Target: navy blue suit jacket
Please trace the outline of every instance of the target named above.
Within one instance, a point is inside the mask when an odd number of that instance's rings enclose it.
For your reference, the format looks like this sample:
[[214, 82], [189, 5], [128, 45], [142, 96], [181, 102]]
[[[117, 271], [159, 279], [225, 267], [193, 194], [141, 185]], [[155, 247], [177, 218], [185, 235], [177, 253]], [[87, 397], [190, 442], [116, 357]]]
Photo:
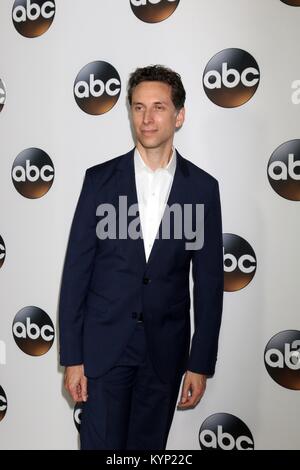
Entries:
[[[98, 239], [95, 229], [99, 220], [95, 212], [99, 204], [109, 203], [118, 208], [119, 195], [128, 196], [128, 206], [137, 202], [137, 196], [134, 169], [134, 150], [128, 153], [92, 167], [87, 170], [71, 227], [62, 280], [59, 307], [60, 337], [60, 361], [63, 366], [84, 364], [85, 374], [89, 377], [101, 376], [116, 363], [134, 330], [136, 322], [136, 313], [143, 312], [145, 330], [150, 356], [154, 367], [163, 381], [167, 382], [186, 370], [210, 375], [214, 374], [223, 301], [223, 255], [221, 213], [218, 183], [216, 179], [177, 153], [177, 165], [168, 201], [169, 207], [173, 204], [205, 204], [204, 244], [201, 250], [185, 250], [186, 239], [170, 239], [156, 238], [147, 263], [145, 257], [143, 239]], [[190, 298], [189, 277], [191, 261], [193, 280], [194, 332], [192, 342], [190, 336]]]

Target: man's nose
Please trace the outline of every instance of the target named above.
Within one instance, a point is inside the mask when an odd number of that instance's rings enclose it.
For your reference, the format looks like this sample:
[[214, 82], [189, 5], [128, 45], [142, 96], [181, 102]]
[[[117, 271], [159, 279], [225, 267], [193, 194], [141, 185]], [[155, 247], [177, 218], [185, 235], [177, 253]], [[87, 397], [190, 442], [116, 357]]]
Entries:
[[143, 120], [145, 124], [146, 124], [152, 121], [153, 119], [153, 114], [151, 110], [149, 109], [150, 110], [146, 110], [144, 111]]

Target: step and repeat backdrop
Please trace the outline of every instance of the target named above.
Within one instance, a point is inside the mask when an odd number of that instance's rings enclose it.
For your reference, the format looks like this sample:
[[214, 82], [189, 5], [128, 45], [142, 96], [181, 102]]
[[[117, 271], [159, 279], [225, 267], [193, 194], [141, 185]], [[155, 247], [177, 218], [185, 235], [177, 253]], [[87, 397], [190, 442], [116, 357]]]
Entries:
[[82, 406], [70, 402], [63, 388], [63, 370], [58, 364], [57, 313], [61, 275], [70, 226], [86, 168], [126, 152], [134, 146], [126, 101], [126, 87], [129, 74], [137, 67], [162, 63], [180, 73], [187, 93], [186, 122], [176, 136], [176, 146], [181, 154], [219, 179], [223, 211], [225, 288], [223, 317], [216, 374], [208, 383], [206, 394], [195, 410], [175, 411], [167, 449], [300, 449], [300, 248], [300, 126], [300, 0], [80, 0], [2, 0], [0, 4], [0, 133], [1, 139], [0, 180], [1, 202], [0, 237], [0, 449], [77, 449]]

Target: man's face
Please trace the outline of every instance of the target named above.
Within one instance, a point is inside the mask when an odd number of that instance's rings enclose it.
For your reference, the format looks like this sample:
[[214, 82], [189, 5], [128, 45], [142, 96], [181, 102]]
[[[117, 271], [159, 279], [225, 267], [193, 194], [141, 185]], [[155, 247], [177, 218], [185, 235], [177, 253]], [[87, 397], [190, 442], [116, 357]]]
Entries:
[[156, 81], [146, 81], [140, 83], [133, 89], [131, 109], [132, 122], [137, 142], [147, 149], [163, 148], [167, 145], [172, 144], [175, 130], [181, 126], [184, 120], [184, 107], [179, 112], [173, 104], [171, 96], [171, 86], [165, 83]]

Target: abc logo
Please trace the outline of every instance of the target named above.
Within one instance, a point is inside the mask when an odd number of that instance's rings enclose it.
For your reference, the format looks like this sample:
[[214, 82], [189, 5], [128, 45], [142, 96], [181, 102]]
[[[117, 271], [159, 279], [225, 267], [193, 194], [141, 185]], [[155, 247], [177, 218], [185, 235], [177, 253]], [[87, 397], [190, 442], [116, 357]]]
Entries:
[[291, 6], [300, 6], [300, 0], [280, 0], [284, 3]]
[[247, 286], [254, 276], [256, 271], [256, 265], [257, 265], [255, 253], [249, 243], [241, 237], [234, 234], [226, 233], [223, 236], [224, 262], [224, 290], [230, 292], [239, 290]]
[[130, 0], [131, 8], [136, 17], [145, 22], [150, 23], [155, 23], [160, 22], [166, 19], [173, 14], [176, 9], [178, 5], [180, 0]]
[[54, 178], [54, 167], [51, 159], [43, 150], [36, 148], [30, 148], [22, 151], [16, 158], [13, 164], [12, 171], [12, 181], [17, 191], [23, 196], [32, 199], [39, 198], [45, 195], [52, 186]]
[[289, 200], [296, 201], [300, 201], [300, 139], [293, 139], [295, 140], [288, 141], [280, 145], [273, 153], [268, 163], [268, 168], [267, 170], [269, 182], [275, 192], [284, 198]]
[[121, 83], [119, 75], [115, 68], [109, 63], [102, 61], [95, 61], [84, 66], [77, 76], [74, 85], [74, 97], [79, 107], [88, 114], [97, 115], [103, 114], [111, 110], [118, 100], [121, 89]]
[[76, 427], [78, 432], [80, 432], [81, 417], [82, 411], [82, 403], [76, 403], [73, 414], [74, 423]]
[[3, 419], [6, 413], [7, 409], [7, 398], [5, 393], [2, 387], [0, 385], [0, 421]]
[[55, 1], [43, 0], [15, 0], [12, 12], [12, 17], [15, 28], [20, 34], [26, 37], [31, 38], [39, 36], [45, 33], [49, 28], [52, 23], [55, 13]]
[[273, 336], [266, 346], [264, 356], [266, 369], [273, 380], [283, 387], [293, 390], [300, 390], [300, 331], [296, 330], [285, 330]]
[[256, 61], [249, 53], [243, 50], [235, 48], [230, 48], [217, 53], [208, 63], [204, 71], [203, 78], [203, 84], [205, 92], [208, 97], [213, 103], [226, 108], [238, 107], [249, 101], [256, 91], [260, 80], [260, 72]]
[[199, 433], [199, 441], [201, 449], [208, 450], [254, 450], [254, 444], [253, 437], [249, 429], [243, 421], [233, 415], [225, 413], [216, 413], [206, 419], [201, 426]]
[[291, 99], [292, 103], [296, 105], [300, 104], [300, 80], [294, 80], [292, 83], [291, 88], [296, 91], [292, 92]]
[[0, 268], [1, 268], [4, 262], [6, 254], [6, 250], [4, 242], [2, 237], [0, 235]]
[[12, 329], [14, 338], [16, 343], [21, 350], [27, 354], [33, 356], [40, 356], [46, 353], [51, 347], [53, 343], [55, 334], [53, 324], [49, 316], [40, 308], [33, 306], [29, 306], [21, 309], [16, 315], [14, 319]]
[[5, 101], [6, 97], [6, 95], [5, 86], [3, 80], [0, 79], [0, 112], [1, 112], [4, 106]]

